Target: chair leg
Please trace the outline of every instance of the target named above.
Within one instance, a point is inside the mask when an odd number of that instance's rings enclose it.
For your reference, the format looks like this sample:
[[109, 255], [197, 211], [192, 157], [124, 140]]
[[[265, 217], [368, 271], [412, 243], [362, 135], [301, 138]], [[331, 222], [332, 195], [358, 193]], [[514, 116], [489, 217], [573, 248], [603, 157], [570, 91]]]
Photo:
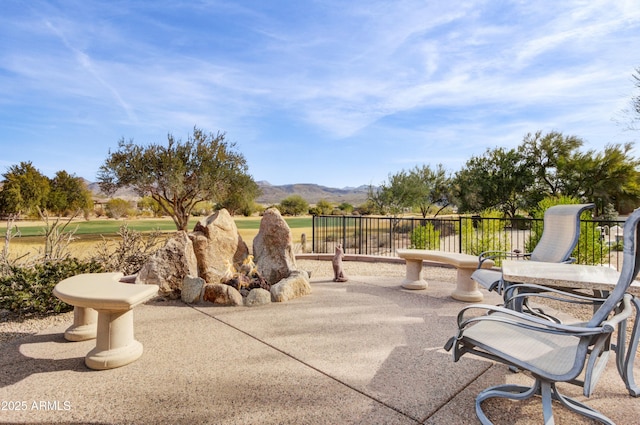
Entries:
[[484, 400], [496, 397], [505, 398], [515, 400], [525, 400], [539, 394], [541, 397], [545, 425], [555, 425], [552, 408], [552, 400], [556, 400], [560, 402], [569, 409], [579, 414], [597, 421], [606, 425], [615, 425], [611, 420], [599, 412], [586, 405], [574, 399], [562, 396], [556, 388], [555, 383], [536, 378], [532, 387], [508, 384], [489, 387], [478, 394], [475, 405], [477, 417], [483, 425], [492, 425], [492, 423], [488, 418], [482, 409], [481, 404]]

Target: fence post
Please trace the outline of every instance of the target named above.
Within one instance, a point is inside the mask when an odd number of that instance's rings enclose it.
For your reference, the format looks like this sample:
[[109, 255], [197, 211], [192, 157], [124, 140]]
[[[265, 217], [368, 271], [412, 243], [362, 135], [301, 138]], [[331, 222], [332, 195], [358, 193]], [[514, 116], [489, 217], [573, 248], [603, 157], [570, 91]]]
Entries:
[[316, 253], [317, 252], [316, 247], [316, 240], [318, 239], [316, 233], [316, 220], [317, 216], [313, 214], [312, 219], [312, 253]]
[[462, 229], [462, 216], [458, 216], [458, 232], [459, 236], [458, 241], [458, 252], [461, 253], [462, 253], [462, 245], [463, 247], [462, 240], [463, 236]]

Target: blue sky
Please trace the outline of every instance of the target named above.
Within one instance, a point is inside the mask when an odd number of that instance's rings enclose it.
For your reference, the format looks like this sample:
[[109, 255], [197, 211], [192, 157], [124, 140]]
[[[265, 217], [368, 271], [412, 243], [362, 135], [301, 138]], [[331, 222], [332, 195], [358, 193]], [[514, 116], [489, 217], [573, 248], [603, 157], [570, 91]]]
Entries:
[[313, 183], [334, 187], [380, 184], [392, 173], [424, 164], [442, 164], [453, 174], [473, 155], [482, 155], [487, 148], [518, 146], [527, 133], [557, 131], [584, 139], [586, 149], [602, 150], [607, 143], [635, 142], [640, 132], [628, 130], [630, 98], [639, 93], [631, 76], [640, 65], [640, 2], [636, 0], [538, 0], [404, 1], [350, 0], [248, 1], [204, 0], [104, 1], [76, 0], [45, 1], [1, 0], [0, 31], [0, 170], [27, 160], [49, 177], [61, 169], [95, 182], [97, 170], [121, 138], [141, 144], [166, 142], [168, 132], [185, 141], [195, 126], [213, 134], [221, 130], [246, 158], [253, 178], [274, 184]]

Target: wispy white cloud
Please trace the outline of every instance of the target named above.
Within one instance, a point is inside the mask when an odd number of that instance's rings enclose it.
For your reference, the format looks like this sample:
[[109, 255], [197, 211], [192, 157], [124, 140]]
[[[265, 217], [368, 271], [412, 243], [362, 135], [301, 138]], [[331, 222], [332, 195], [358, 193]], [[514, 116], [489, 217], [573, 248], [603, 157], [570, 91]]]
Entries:
[[[543, 129], [571, 130], [586, 139], [603, 140], [613, 133], [612, 120], [633, 84], [628, 77], [638, 65], [631, 46], [640, 30], [640, 4], [634, 0], [539, 2], [506, 1], [498, 3], [490, 1], [451, 2], [410, 0], [396, 1], [310, 1], [284, 5], [279, 2], [252, 3], [217, 0], [193, 2], [121, 2], [116, 9], [108, 2], [77, 2], [70, 5], [41, 0], [29, 11], [14, 5], [0, 20], [0, 101], [0, 111], [15, 117], [22, 111], [30, 118], [0, 120], [0, 129], [16, 134], [54, 123], [60, 134], [105, 134], [102, 144], [115, 144], [114, 136], [164, 137], [168, 131], [183, 136], [195, 125], [235, 132], [246, 146], [276, 157], [279, 144], [287, 146], [287, 155], [303, 153], [311, 141], [348, 145], [365, 142], [373, 147], [362, 152], [364, 161], [402, 163], [406, 160], [463, 158], [497, 144], [518, 144], [525, 132]], [[395, 155], [399, 138], [416, 150], [414, 155]]]

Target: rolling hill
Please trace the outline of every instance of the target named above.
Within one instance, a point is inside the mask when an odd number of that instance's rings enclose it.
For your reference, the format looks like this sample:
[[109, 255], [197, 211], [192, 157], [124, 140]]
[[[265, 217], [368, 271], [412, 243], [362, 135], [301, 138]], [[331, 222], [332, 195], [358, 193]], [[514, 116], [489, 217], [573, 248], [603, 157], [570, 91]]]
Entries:
[[338, 204], [345, 202], [356, 206], [366, 202], [369, 186], [364, 185], [354, 188], [345, 187], [341, 189], [328, 187], [315, 184], [299, 184], [273, 185], [261, 180], [258, 184], [262, 191], [262, 195], [255, 200], [264, 205], [276, 204], [291, 195], [299, 195], [309, 203], [314, 204], [320, 200], [324, 200]]
[[[299, 195], [309, 203], [314, 204], [321, 200], [325, 200], [332, 203], [339, 204], [345, 202], [355, 206], [360, 205], [366, 201], [368, 192], [369, 186], [365, 185], [354, 188], [349, 187], [341, 188], [332, 188], [315, 184], [300, 184], [272, 185], [265, 181], [259, 181], [258, 184], [263, 193], [256, 200], [259, 204], [268, 205], [278, 204], [284, 199], [292, 195]], [[137, 195], [134, 191], [124, 188], [118, 190], [112, 197], [133, 200], [138, 199]], [[107, 198], [101, 192], [97, 183], [86, 182], [88, 187], [97, 198]]]

